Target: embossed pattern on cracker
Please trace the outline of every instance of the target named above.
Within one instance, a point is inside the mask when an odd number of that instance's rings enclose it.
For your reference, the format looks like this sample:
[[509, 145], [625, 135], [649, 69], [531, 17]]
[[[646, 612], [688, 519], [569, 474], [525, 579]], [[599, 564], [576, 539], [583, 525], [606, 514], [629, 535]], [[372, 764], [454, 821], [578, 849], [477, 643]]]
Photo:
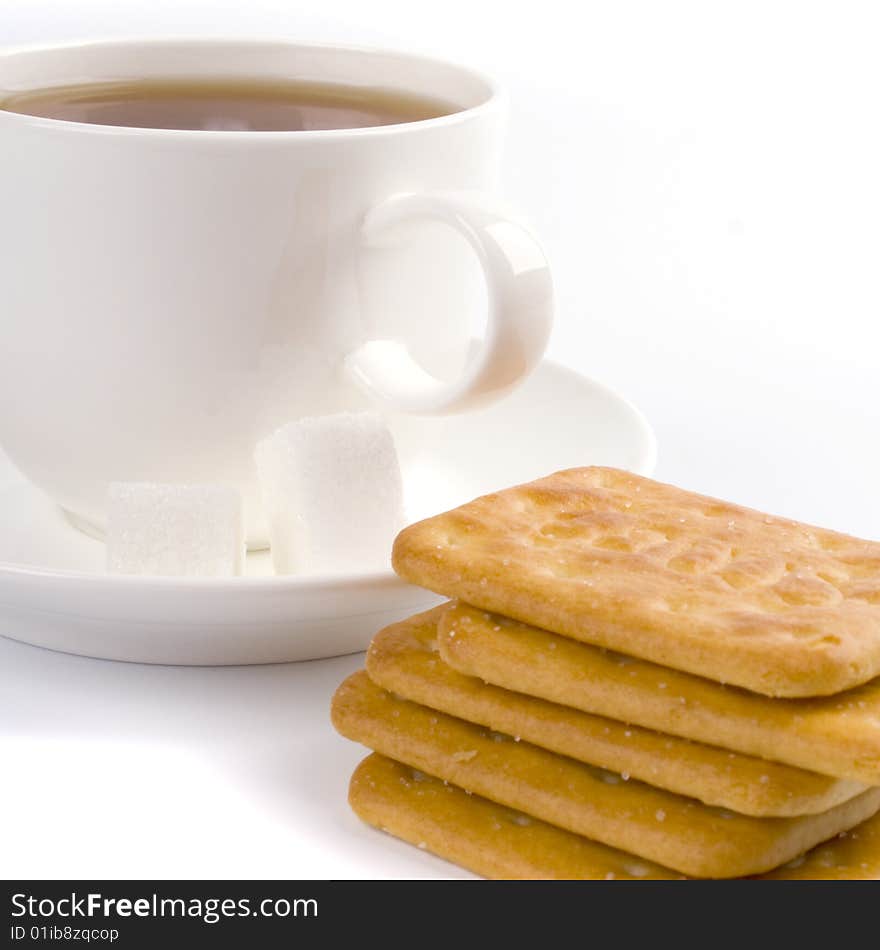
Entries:
[[[370, 824], [485, 877], [497, 879], [584, 880], [617, 880], [682, 879], [675, 872], [513, 811], [374, 753], [359, 764], [350, 781], [349, 801], [356, 814]], [[880, 875], [880, 816], [874, 817], [761, 878], [782, 880], [875, 879]]]
[[375, 636], [367, 654], [367, 671], [374, 682], [401, 697], [500, 732], [515, 735], [544, 748], [720, 807], [755, 816], [792, 816], [824, 811], [866, 790], [865, 784], [833, 778], [631, 725], [483, 683], [480, 679], [455, 672], [437, 654], [437, 625], [447, 608], [443, 605], [386, 628]]
[[793, 697], [830, 694], [859, 685], [880, 674], [880, 545], [708, 498], [615, 469], [585, 468], [565, 471], [531, 483], [486, 496], [405, 529], [394, 542], [393, 565], [401, 577], [439, 593], [583, 641], [769, 695]]
[[702, 877], [731, 877], [763, 872], [791, 860], [811, 847], [867, 819], [880, 808], [880, 788], [870, 790], [822, 814], [791, 818], [754, 818], [719, 809], [580, 763], [524, 742], [519, 742], [394, 696], [379, 687], [362, 671], [348, 678], [337, 691], [332, 704], [333, 723], [341, 734], [389, 757], [532, 816], [690, 875]]
[[660, 731], [871, 785], [880, 785], [880, 679], [835, 696], [804, 699], [773, 699], [574, 641], [461, 604], [449, 608], [441, 618], [438, 639], [441, 657], [460, 672], [500, 686], [592, 713], [622, 720]]

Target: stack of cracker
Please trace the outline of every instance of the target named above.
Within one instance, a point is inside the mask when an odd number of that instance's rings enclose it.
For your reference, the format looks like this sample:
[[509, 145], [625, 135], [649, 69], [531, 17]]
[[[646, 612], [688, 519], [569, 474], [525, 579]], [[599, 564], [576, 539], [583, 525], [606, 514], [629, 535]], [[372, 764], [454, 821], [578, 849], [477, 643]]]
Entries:
[[365, 821], [485, 876], [501, 878], [621, 879], [694, 877], [875, 878], [880, 874], [880, 648], [880, 545], [762, 514], [616, 470], [584, 467], [488, 496], [405, 529], [394, 544], [394, 567], [402, 577], [454, 600], [378, 633], [368, 651], [366, 669], [343, 682], [333, 701], [333, 720], [340, 733], [375, 750], [351, 778], [350, 804]]

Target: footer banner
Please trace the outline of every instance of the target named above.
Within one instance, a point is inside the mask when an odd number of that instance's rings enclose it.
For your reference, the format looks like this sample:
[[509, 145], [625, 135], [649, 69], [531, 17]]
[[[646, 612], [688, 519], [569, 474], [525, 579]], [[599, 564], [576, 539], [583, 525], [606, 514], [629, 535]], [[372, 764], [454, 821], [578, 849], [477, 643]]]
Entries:
[[442, 939], [452, 947], [469, 946], [479, 934], [492, 935], [491, 945], [560, 942], [567, 944], [612, 939], [626, 948], [637, 942], [667, 940], [704, 947], [708, 939], [753, 940], [757, 927], [765, 943], [777, 927], [789, 945], [799, 930], [814, 940], [841, 934], [833, 929], [846, 921], [845, 932], [858, 935], [860, 925], [870, 926], [878, 892], [872, 882], [747, 882], [500, 882], [466, 881], [105, 881], [6, 881], [0, 945], [19, 948], [42, 947], [155, 948], [233, 946], [249, 947], [344, 946], [340, 941], [386, 947], [431, 945]]

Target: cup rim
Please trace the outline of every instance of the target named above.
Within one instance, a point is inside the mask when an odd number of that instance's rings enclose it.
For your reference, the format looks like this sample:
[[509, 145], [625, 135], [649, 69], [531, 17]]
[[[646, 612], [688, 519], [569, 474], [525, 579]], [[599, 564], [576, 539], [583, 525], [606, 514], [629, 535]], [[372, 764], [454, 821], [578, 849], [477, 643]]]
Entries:
[[15, 44], [0, 48], [0, 69], [7, 58], [67, 51], [153, 46], [244, 47], [285, 47], [289, 49], [387, 58], [455, 72], [483, 86], [486, 93], [479, 102], [442, 116], [384, 125], [336, 129], [301, 130], [269, 130], [171, 129], [130, 126], [116, 126], [31, 115], [0, 109], [0, 121], [17, 121], [32, 126], [91, 134], [100, 134], [131, 137], [150, 136], [190, 141], [247, 142], [252, 146], [259, 142], [295, 142], [356, 138], [377, 138], [443, 128], [476, 118], [498, 108], [504, 102], [504, 93], [494, 77], [473, 67], [439, 57], [390, 47], [324, 42], [305, 42], [265, 35], [236, 36], [226, 35], [146, 34], [134, 36], [86, 38], [54, 43]]

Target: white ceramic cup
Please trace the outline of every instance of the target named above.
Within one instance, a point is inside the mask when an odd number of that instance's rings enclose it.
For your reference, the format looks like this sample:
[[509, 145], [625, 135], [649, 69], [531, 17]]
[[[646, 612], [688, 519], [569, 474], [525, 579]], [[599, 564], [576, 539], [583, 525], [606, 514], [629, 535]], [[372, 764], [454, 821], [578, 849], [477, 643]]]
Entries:
[[[25, 89], [143, 77], [272, 77], [396, 88], [452, 102], [459, 110], [445, 117], [374, 128], [285, 132], [156, 130], [83, 124], [0, 111], [0, 443], [17, 466], [83, 526], [101, 531], [108, 481], [221, 482], [239, 487], [245, 496], [249, 542], [257, 546], [265, 537], [253, 463], [254, 444], [280, 424], [307, 415], [376, 406], [391, 412], [450, 412], [479, 407], [507, 393], [536, 365], [544, 351], [552, 319], [552, 284], [540, 245], [495, 196], [504, 104], [491, 80], [459, 66], [400, 53], [263, 41], [177, 39], [88, 43], [0, 52], [0, 97]], [[481, 311], [485, 325], [480, 341], [469, 345]]]

